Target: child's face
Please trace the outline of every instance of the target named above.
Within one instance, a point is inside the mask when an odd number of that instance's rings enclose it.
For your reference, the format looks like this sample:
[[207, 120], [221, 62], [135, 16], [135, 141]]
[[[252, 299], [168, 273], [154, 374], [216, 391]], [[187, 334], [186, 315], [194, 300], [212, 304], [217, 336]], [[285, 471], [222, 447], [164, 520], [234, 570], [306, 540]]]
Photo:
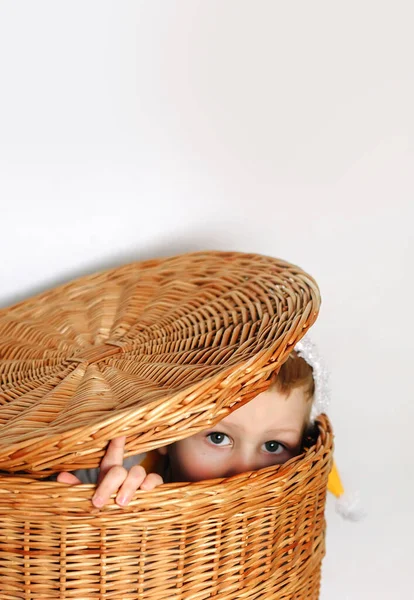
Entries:
[[226, 417], [214, 427], [177, 442], [168, 447], [173, 481], [194, 481], [226, 477], [248, 471], [257, 470], [271, 465], [283, 463], [300, 452], [302, 439], [309, 416], [311, 402], [306, 399], [303, 388], [296, 388], [287, 396], [274, 389], [261, 393], [252, 400]]

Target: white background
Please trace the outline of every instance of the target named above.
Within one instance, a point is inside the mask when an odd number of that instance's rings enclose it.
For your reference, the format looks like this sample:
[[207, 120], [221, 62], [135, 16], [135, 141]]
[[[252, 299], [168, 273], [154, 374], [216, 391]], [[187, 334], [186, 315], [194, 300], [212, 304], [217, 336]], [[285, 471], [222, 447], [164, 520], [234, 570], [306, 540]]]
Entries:
[[328, 551], [323, 568], [322, 600], [404, 600], [413, 597], [412, 566], [414, 557], [412, 432], [414, 415], [412, 363], [413, 319], [413, 65], [412, 2], [369, 0], [328, 1], [132, 0], [0, 1], [0, 104], [1, 302], [3, 306], [78, 275], [132, 260], [199, 249], [229, 249], [270, 254], [300, 265], [319, 281], [324, 304], [313, 334], [332, 372], [333, 401], [330, 413], [336, 430], [336, 456], [347, 490], [360, 490], [368, 516], [361, 524], [345, 523], [335, 512], [332, 498], [328, 503]]

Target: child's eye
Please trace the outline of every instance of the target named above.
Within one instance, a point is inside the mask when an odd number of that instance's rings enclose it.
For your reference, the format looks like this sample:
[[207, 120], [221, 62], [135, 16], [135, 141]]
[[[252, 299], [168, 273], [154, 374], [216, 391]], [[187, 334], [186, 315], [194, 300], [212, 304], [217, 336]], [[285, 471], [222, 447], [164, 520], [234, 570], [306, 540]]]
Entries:
[[225, 434], [220, 432], [213, 432], [209, 434], [208, 433], [207, 438], [215, 445], [229, 445], [230, 441], [229, 437]]
[[285, 447], [279, 442], [273, 440], [266, 442], [264, 445], [264, 449], [268, 452], [274, 454], [281, 454], [284, 450], [285, 452]]

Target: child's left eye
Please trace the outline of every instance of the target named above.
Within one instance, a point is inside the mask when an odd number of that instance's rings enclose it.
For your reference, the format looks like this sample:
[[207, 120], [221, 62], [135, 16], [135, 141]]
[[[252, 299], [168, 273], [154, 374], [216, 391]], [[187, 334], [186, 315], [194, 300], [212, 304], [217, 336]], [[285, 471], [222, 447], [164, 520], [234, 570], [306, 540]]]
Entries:
[[272, 440], [267, 442], [264, 445], [265, 450], [270, 453], [275, 454], [281, 454], [285, 449], [285, 447], [280, 443], [276, 441]]
[[221, 446], [230, 444], [230, 440], [228, 436], [226, 434], [219, 432], [213, 432], [207, 435], [207, 439], [209, 439], [209, 441], [215, 445], [221, 445]]

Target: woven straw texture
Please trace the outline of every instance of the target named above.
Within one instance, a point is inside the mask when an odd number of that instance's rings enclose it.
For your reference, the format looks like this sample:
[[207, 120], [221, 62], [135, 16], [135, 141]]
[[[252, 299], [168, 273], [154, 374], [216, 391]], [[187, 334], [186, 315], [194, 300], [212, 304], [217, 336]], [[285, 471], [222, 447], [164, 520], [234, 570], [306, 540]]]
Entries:
[[0, 587], [2, 600], [62, 599], [189, 600], [220, 599], [315, 600], [319, 597], [320, 567], [324, 551], [324, 510], [327, 479], [331, 463], [332, 435], [325, 416], [319, 419], [320, 434], [316, 443], [306, 454], [283, 465], [233, 477], [227, 480], [184, 484], [168, 484], [149, 492], [138, 491], [128, 508], [120, 509], [114, 502], [102, 511], [91, 511], [92, 485], [67, 487], [62, 484], [6, 476], [0, 483]]
[[38, 471], [49, 472], [97, 465], [108, 440], [121, 432], [129, 433], [127, 453], [139, 453], [195, 433], [222, 419], [234, 403], [246, 402], [259, 392], [269, 376], [316, 319], [320, 301], [316, 283], [298, 268], [278, 260], [254, 255], [209, 252], [192, 254], [134, 264], [80, 279], [0, 312], [0, 469], [10, 471]]
[[137, 453], [180, 439], [210, 426], [269, 386], [269, 379], [315, 320], [321, 303], [315, 281], [298, 268], [279, 260], [252, 254], [205, 252], [132, 264], [71, 282], [0, 312], [0, 502], [0, 600], [26, 600], [64, 598], [146, 600], [201, 600], [214, 597], [222, 599], [317, 600], [319, 592], [320, 566], [324, 551], [324, 503], [332, 451], [332, 434], [326, 417], [318, 420], [319, 435], [309, 451], [283, 465], [218, 481], [164, 485], [151, 492], [138, 491], [127, 509], [113, 503], [100, 511], [91, 508], [92, 485], [69, 486], [37, 478], [62, 470], [97, 466], [109, 439], [127, 433], [127, 454]]

